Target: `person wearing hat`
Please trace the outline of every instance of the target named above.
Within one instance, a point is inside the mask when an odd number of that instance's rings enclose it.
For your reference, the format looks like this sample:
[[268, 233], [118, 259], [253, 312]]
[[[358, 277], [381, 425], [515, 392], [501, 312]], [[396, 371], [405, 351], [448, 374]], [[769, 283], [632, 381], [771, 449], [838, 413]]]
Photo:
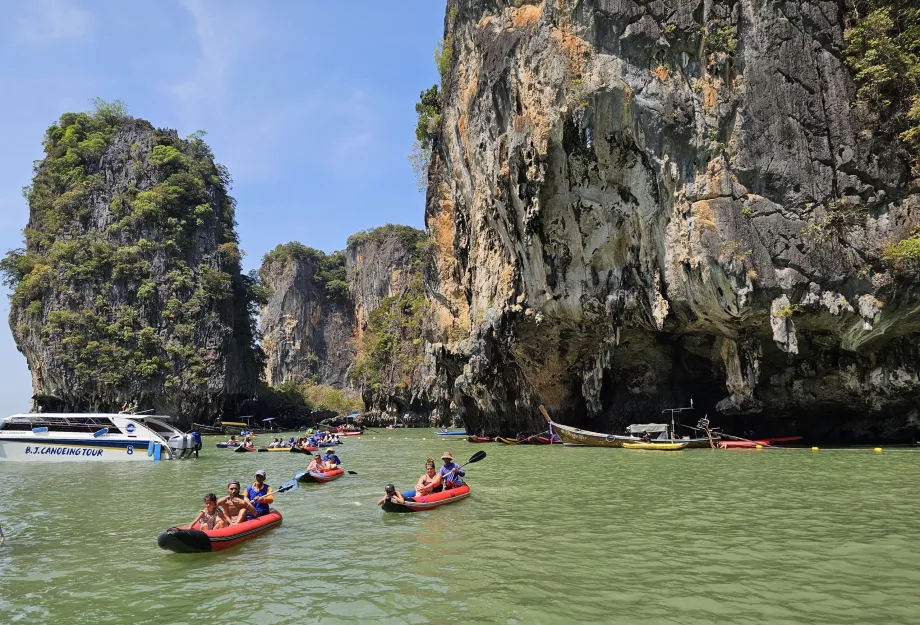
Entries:
[[231, 525], [237, 524], [246, 520], [248, 515], [254, 517], [259, 515], [255, 507], [241, 495], [241, 486], [239, 480], [233, 480], [228, 483], [227, 489], [228, 495], [222, 498], [218, 501], [218, 505], [223, 509], [230, 520]]
[[405, 504], [405, 499], [402, 494], [398, 492], [393, 484], [387, 484], [385, 487], [385, 496], [380, 499], [377, 503], [377, 505], [381, 505], [388, 501], [398, 504]]
[[270, 511], [270, 504], [274, 501], [271, 487], [265, 483], [266, 475], [265, 470], [258, 470], [254, 476], [254, 483], [247, 488], [245, 499], [254, 507], [257, 513], [255, 516], [260, 516], [266, 514]]
[[463, 485], [462, 477], [465, 477], [465, 472], [454, 462], [450, 451], [445, 451], [441, 458], [444, 463], [440, 470], [440, 480], [438, 483], [443, 485], [444, 490], [448, 490]]
[[332, 448], [327, 448], [323, 459], [329, 469], [334, 469], [341, 465], [341, 461], [337, 455], [335, 454], [335, 450]]

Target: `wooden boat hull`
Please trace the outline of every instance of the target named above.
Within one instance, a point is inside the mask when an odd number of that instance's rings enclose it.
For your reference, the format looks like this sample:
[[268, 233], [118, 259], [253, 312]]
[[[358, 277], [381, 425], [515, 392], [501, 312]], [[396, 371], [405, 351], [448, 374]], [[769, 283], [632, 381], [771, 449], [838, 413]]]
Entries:
[[206, 530], [192, 529], [188, 526], [182, 526], [170, 528], [160, 533], [157, 538], [157, 543], [162, 549], [172, 551], [176, 553], [198, 553], [220, 551], [225, 550], [245, 542], [281, 525], [283, 516], [276, 510], [272, 509], [269, 513], [248, 521], [235, 525], [215, 530]]
[[395, 512], [400, 513], [415, 512], [427, 510], [459, 501], [466, 498], [470, 495], [470, 489], [468, 485], [464, 484], [462, 486], [455, 488], [414, 498], [414, 501], [408, 501], [404, 504], [399, 504], [389, 501], [382, 504], [382, 509], [387, 512]]
[[646, 443], [642, 442], [637, 443], [629, 442], [623, 443], [623, 447], [627, 449], [653, 451], [679, 451], [688, 447], [688, 443], [664, 443], [650, 442]]
[[[559, 435], [564, 443], [571, 445], [602, 447], [623, 447], [624, 443], [642, 443], [641, 439], [637, 437], [598, 433], [560, 424], [555, 422], [551, 422], [554, 433]], [[655, 443], [672, 444], [686, 444], [686, 448], [711, 448], [710, 438], [693, 438], [691, 439], [678, 439], [656, 440]], [[721, 439], [718, 435], [713, 435], [712, 442], [717, 447]]]

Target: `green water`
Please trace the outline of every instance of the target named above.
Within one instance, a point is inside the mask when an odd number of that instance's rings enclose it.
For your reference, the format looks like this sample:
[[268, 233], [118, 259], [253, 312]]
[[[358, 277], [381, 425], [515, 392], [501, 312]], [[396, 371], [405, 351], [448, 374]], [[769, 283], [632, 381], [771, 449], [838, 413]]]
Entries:
[[[222, 492], [228, 478], [246, 478], [262, 467], [275, 488], [306, 466], [306, 456], [274, 453], [238, 454], [214, 448], [215, 438], [207, 438], [203, 457], [196, 461], [110, 464], [0, 464], [4, 494], [0, 501], [0, 523], [7, 537], [0, 549], [0, 623], [480, 623], [915, 623], [920, 621], [920, 531], [916, 485], [920, 482], [920, 456], [912, 450], [730, 451], [693, 450], [671, 453], [562, 447], [519, 447], [436, 440], [431, 429], [352, 437], [338, 449], [346, 467], [359, 473], [325, 485], [305, 485], [275, 501], [285, 518], [281, 528], [225, 553], [180, 555], [159, 550], [154, 539], [161, 529], [193, 519], [204, 491]], [[489, 458], [467, 468], [472, 497], [424, 514], [385, 514], [374, 506], [386, 481], [408, 489], [422, 472], [425, 456], [437, 456], [449, 448], [459, 460], [485, 449]]]

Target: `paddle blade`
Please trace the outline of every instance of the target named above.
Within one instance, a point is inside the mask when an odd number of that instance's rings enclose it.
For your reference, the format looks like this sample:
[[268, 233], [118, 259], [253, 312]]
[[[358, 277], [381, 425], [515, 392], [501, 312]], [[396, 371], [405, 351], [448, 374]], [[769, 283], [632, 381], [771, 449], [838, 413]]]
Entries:
[[278, 490], [274, 491], [274, 494], [279, 494], [289, 492], [293, 490], [298, 490], [299, 488], [298, 484], [296, 480], [291, 480], [284, 483]]
[[354, 471], [349, 470], [346, 472], [350, 475], [358, 475], [358, 473]]
[[478, 462], [487, 457], [486, 451], [479, 451], [470, 458], [467, 464], [472, 463]]

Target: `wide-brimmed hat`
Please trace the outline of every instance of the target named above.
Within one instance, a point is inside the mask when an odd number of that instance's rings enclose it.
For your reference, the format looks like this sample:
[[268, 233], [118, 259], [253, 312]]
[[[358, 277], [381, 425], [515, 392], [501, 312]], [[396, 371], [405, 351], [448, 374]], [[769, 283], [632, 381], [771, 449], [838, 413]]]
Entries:
[[444, 459], [448, 459], [453, 460], [451, 453], [449, 451], [445, 451], [442, 455], [441, 457], [442, 461]]

